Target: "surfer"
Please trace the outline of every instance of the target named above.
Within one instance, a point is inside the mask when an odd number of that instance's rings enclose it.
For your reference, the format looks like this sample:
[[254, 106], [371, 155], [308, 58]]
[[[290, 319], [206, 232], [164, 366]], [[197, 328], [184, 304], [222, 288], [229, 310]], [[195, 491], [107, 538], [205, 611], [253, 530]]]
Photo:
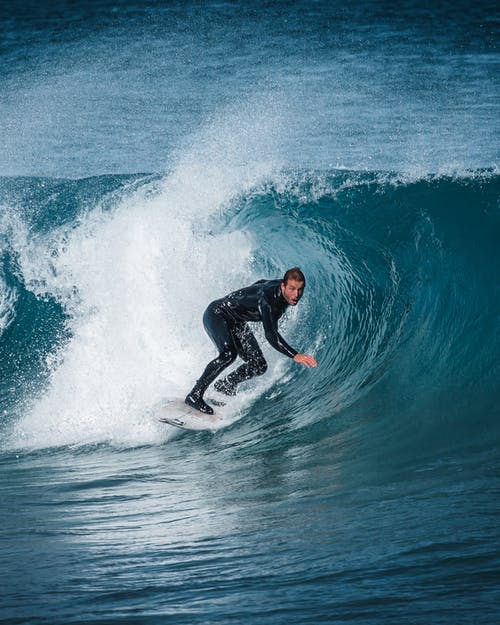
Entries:
[[238, 290], [210, 303], [203, 316], [205, 330], [219, 351], [218, 356], [207, 365], [203, 373], [185, 399], [185, 403], [204, 413], [213, 414], [213, 409], [204, 401], [203, 396], [210, 384], [239, 356], [245, 363], [224, 378], [216, 381], [214, 389], [229, 396], [236, 395], [238, 383], [266, 373], [267, 364], [259, 345], [247, 322], [262, 322], [267, 341], [278, 351], [307, 367], [316, 367], [317, 363], [312, 355], [299, 353], [287, 343], [279, 333], [277, 322], [289, 306], [296, 306], [303, 294], [306, 281], [303, 273], [297, 266], [286, 272], [282, 280], [261, 280], [248, 287]]

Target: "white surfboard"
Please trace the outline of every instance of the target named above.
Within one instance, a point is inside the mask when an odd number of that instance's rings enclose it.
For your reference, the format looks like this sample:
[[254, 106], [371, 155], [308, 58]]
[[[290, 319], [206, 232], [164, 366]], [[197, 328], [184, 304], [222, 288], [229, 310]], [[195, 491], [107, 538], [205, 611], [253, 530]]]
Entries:
[[[222, 418], [214, 412], [212, 415], [205, 414], [187, 405], [183, 399], [177, 398], [164, 401], [160, 405], [155, 411], [158, 415], [159, 421], [182, 429], [198, 431], [218, 429], [223, 423]], [[217, 408], [209, 399], [207, 403], [212, 404], [212, 407]]]

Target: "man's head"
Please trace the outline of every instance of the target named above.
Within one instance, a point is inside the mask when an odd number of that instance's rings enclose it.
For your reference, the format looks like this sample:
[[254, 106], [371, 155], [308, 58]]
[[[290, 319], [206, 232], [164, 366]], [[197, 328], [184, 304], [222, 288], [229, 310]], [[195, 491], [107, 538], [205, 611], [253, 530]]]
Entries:
[[292, 306], [296, 305], [302, 296], [305, 286], [305, 277], [301, 270], [297, 267], [287, 270], [282, 281], [280, 286], [282, 295], [288, 304]]

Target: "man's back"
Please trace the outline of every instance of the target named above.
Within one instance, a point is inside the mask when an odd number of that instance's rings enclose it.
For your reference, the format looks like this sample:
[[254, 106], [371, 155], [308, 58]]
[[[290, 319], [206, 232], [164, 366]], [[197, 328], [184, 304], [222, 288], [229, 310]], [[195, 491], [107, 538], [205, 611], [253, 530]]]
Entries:
[[263, 321], [263, 307], [267, 308], [274, 321], [277, 321], [283, 314], [288, 306], [280, 291], [280, 280], [259, 280], [250, 286], [235, 291], [220, 300], [220, 304], [223, 310], [228, 313], [235, 321], [252, 321], [254, 322]]

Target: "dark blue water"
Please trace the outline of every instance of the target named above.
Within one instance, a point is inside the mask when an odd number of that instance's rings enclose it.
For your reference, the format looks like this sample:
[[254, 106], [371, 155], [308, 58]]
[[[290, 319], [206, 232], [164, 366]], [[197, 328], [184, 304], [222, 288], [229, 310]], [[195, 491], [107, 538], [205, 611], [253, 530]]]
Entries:
[[[1, 9], [0, 296], [0, 623], [231, 623], [490, 624], [499, 620], [500, 370], [498, 112], [498, 15], [494, 5], [386, 3], [115, 3], [12, 4]], [[163, 399], [184, 394], [214, 352], [200, 321], [207, 302], [255, 279], [277, 277], [297, 263], [307, 275], [306, 295], [281, 326], [288, 343], [317, 357], [318, 369], [306, 371], [274, 351], [255, 328], [270, 366], [266, 376], [246, 385], [223, 414], [223, 428], [207, 433], [186, 433], [158, 423], [154, 406]]]

